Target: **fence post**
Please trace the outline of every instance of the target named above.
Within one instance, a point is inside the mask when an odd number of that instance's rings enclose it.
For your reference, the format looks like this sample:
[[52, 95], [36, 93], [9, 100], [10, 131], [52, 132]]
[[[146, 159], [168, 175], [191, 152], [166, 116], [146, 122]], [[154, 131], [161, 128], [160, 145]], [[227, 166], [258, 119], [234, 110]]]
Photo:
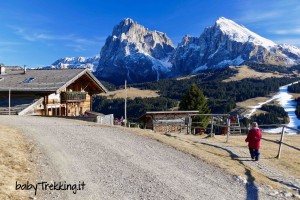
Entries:
[[278, 160], [279, 159], [280, 159], [282, 149], [282, 145], [284, 137], [284, 131], [285, 127], [283, 125], [282, 129], [281, 136], [280, 140], [279, 145], [278, 155], [276, 156]]
[[189, 122], [188, 120], [187, 127], [187, 134], [189, 134]]
[[230, 132], [230, 120], [228, 117], [227, 122], [227, 132], [226, 143], [228, 143]]
[[188, 118], [185, 124], [186, 126], [187, 133], [188, 135], [189, 123], [189, 118]]
[[10, 116], [11, 112], [11, 90], [9, 87], [9, 103], [8, 101], [9, 105], [8, 108], [9, 114]]
[[191, 124], [192, 126], [191, 120], [192, 122], [191, 116], [189, 116], [188, 121], [187, 130], [187, 134], [191, 134]]
[[169, 132], [168, 127], [168, 123], [166, 121], [166, 133], [168, 133]]
[[192, 133], [192, 120], [191, 115], [189, 118], [190, 130], [189, 131], [191, 135]]
[[211, 130], [210, 135], [211, 137], [215, 137], [215, 134], [213, 132], [213, 125], [214, 117], [212, 115], [211, 124]]

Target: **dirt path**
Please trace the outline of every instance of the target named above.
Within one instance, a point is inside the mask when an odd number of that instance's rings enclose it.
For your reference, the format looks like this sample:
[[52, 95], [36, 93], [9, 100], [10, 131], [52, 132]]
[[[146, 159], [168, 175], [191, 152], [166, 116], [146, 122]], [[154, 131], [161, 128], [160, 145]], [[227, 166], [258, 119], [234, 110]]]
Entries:
[[[221, 143], [217, 141], [196, 137], [190, 135], [173, 133], [171, 135], [174, 137], [184, 139], [184, 140], [193, 142], [193, 144], [199, 144], [210, 147], [216, 148], [226, 152], [230, 155], [231, 159], [236, 161], [245, 166], [246, 168], [255, 170], [255, 171], [260, 173], [267, 177], [268, 179], [277, 183], [283, 187], [281, 188], [287, 188], [297, 194], [298, 192], [300, 195], [300, 178], [296, 176], [292, 176], [271, 165], [272, 163], [265, 159], [261, 159], [258, 161], [253, 161], [250, 157], [248, 148], [246, 146], [242, 147], [233, 145], [230, 143], [224, 143], [226, 142]], [[250, 185], [255, 183], [250, 181], [252, 179], [249, 174], [245, 173], [248, 176], [247, 179]], [[280, 195], [278, 191], [278, 193], [273, 191], [274, 195]], [[288, 197], [292, 194], [287, 194]]]
[[212, 166], [190, 155], [183, 153], [156, 141], [142, 137], [122, 129], [94, 125], [87, 123], [55, 118], [9, 116], [0, 116], [0, 123], [14, 128], [21, 132], [33, 142], [37, 150], [37, 166], [40, 172], [39, 177], [33, 184], [43, 181], [50, 182], [63, 182], [71, 184], [77, 184], [84, 182], [86, 184], [84, 190], [78, 190], [75, 195], [72, 190], [61, 191], [55, 190], [51, 191], [38, 188], [37, 193], [43, 199], [143, 199], [259, 199], [268, 199], [273, 198], [253, 187], [249, 187], [235, 179], [218, 168]]
[[273, 180], [279, 183], [283, 186], [287, 187], [291, 189], [299, 189], [300, 191], [300, 179], [285, 174], [272, 166], [269, 165], [265, 160], [261, 159], [260, 161], [256, 162], [250, 159], [249, 156], [249, 152], [247, 148], [237, 147], [232, 146], [224, 143], [223, 144], [211, 142], [206, 140], [207, 141], [202, 141], [199, 143], [203, 144], [213, 146], [217, 148], [221, 148], [230, 153], [231, 157], [236, 160], [242, 163], [243, 165], [248, 166], [263, 174], [269, 178], [271, 180]]

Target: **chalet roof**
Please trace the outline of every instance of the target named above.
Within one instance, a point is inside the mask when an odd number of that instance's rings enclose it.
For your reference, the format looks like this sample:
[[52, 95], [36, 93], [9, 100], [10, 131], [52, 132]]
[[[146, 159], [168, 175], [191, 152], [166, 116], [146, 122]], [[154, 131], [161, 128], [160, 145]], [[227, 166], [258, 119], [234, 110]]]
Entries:
[[51, 93], [55, 92], [57, 93], [64, 89], [85, 74], [94, 82], [101, 91], [107, 92], [106, 88], [99, 81], [91, 72], [86, 69], [54, 69], [48, 70], [36, 69], [26, 70], [26, 74], [21, 67], [5, 67], [5, 74], [0, 74], [0, 92], [6, 91], [10, 90], [16, 92], [40, 92]]

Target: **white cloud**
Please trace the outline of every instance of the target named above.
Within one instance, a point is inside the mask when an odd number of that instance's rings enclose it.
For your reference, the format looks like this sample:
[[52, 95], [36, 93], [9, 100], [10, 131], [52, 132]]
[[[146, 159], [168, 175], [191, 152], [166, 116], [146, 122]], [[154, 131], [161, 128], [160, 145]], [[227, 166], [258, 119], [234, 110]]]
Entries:
[[300, 28], [295, 28], [291, 29], [280, 29], [271, 31], [272, 33], [280, 35], [291, 35], [300, 34]]
[[9, 41], [0, 41], [0, 46], [18, 46], [24, 44], [20, 42]]
[[261, 13], [263, 12], [255, 10], [252, 10], [244, 12], [242, 16], [240, 17], [239, 18], [240, 21], [244, 23], [254, 23], [263, 21], [268, 20], [270, 20], [281, 16], [281, 13], [278, 11], [272, 11]]
[[272, 28], [272, 26], [286, 26], [291, 24], [295, 26], [300, 25], [299, 16], [299, 11], [300, 7], [299, 4], [299, 0], [291, 0], [287, 1], [285, 0], [271, 1], [273, 2], [267, 1], [256, 0], [252, 1], [240, 1], [237, 6], [239, 10], [238, 17], [239, 21], [243, 23], [250, 24], [254, 24], [257, 26], [268, 28]]
[[268, 1], [255, 0], [251, 1], [240, 1], [237, 5], [237, 13], [235, 20], [253, 31], [263, 35], [263, 36], [268, 38], [279, 44], [285, 43], [294, 45], [300, 47], [300, 39], [294, 39], [298, 36], [300, 36], [300, 23], [299, 16], [300, 7], [299, 0], [293, 0], [285, 1], [287, 0]]
[[0, 41], [0, 53], [9, 53], [16, 52], [16, 46], [19, 46], [24, 44], [20, 42], [8, 41]]
[[42, 30], [37, 31], [30, 29], [30, 30], [23, 28], [14, 26], [10, 26], [15, 32], [15, 34], [19, 35], [21, 38], [29, 42], [43, 42], [49, 45], [49, 46], [53, 46], [53, 42], [60, 42], [62, 46], [70, 47], [71, 48], [75, 51], [85, 51], [90, 46], [94, 46], [99, 45], [101, 41], [102, 42], [104, 41], [104, 37], [96, 37], [89, 39], [77, 36], [78, 35], [72, 34], [63, 35], [55, 34], [50, 34], [45, 32], [47, 31], [40, 31]]

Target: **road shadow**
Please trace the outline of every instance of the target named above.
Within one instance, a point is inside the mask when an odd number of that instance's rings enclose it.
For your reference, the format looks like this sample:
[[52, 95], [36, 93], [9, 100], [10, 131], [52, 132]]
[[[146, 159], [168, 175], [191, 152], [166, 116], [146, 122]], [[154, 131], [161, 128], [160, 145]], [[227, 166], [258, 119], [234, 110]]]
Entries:
[[249, 161], [252, 159], [244, 159], [244, 157], [239, 157], [238, 155], [226, 148], [211, 144], [200, 142], [201, 144], [209, 146], [223, 150], [227, 152], [230, 156], [232, 160], [235, 160], [245, 167], [245, 174], [247, 177], [247, 182], [246, 187], [247, 195], [246, 200], [258, 200], [258, 188], [255, 184], [255, 178], [252, 174], [250, 170], [246, 168], [246, 165], [242, 162], [245, 161]]
[[254, 183], [255, 179], [252, 174], [250, 170], [246, 168], [245, 169], [245, 173], [247, 176], [247, 182], [246, 186], [247, 190], [247, 195], [246, 200], [257, 200], [259, 199], [258, 192], [258, 188]]
[[269, 179], [275, 182], [277, 182], [290, 188], [300, 191], [300, 187], [293, 184], [289, 182], [280, 181], [274, 178], [271, 178]]

